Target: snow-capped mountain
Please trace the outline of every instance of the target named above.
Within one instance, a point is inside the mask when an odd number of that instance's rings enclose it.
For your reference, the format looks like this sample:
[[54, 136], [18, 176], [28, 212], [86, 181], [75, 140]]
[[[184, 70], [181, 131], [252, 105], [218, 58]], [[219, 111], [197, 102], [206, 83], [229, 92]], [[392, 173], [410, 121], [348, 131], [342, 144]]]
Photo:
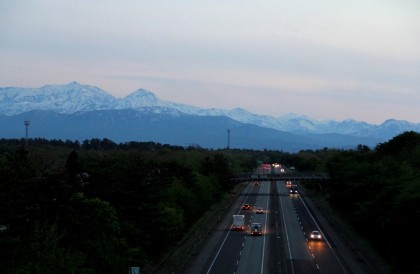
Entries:
[[214, 108], [204, 109], [193, 106], [171, 102], [159, 99], [150, 91], [143, 89], [139, 89], [123, 98], [116, 98], [98, 87], [72, 82], [64, 85], [47, 85], [40, 88], [31, 88], [9, 87], [0, 88], [0, 115], [10, 116], [37, 110], [50, 111], [62, 114], [82, 113], [101, 110], [118, 110], [131, 109], [144, 114], [166, 115], [177, 117], [184, 115], [193, 115], [207, 117], [223, 116], [242, 123], [255, 125], [261, 127], [299, 134], [340, 134], [361, 137], [372, 137], [381, 140], [386, 140], [400, 133], [411, 130], [420, 132], [420, 124], [410, 123], [406, 121], [388, 120], [380, 125], [372, 125], [365, 122], [348, 119], [343, 121], [319, 121], [297, 114], [290, 114], [280, 117], [275, 117], [267, 115], [259, 115], [240, 108], [228, 110]]
[[139, 89], [130, 94], [124, 98], [117, 101], [118, 102], [116, 108], [119, 109], [134, 109], [153, 106], [166, 107], [170, 106], [170, 104], [166, 102], [161, 101], [151, 92], [147, 90], [143, 89]]
[[12, 87], [0, 88], [0, 114], [13, 115], [33, 110], [49, 110], [61, 113], [74, 113], [80, 111], [88, 111], [96, 109], [110, 109], [115, 108], [116, 102], [115, 97], [96, 87], [87, 85], [81, 85], [76, 82], [72, 82], [66, 85], [47, 85], [40, 88], [26, 88]]

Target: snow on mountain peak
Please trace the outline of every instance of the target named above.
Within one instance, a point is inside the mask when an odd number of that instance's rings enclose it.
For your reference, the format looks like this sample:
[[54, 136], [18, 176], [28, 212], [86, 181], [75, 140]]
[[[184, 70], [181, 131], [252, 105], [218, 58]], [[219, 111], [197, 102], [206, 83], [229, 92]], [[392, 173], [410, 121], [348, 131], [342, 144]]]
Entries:
[[143, 89], [139, 89], [119, 100], [117, 108], [123, 109], [124, 108], [134, 108], [134, 109], [138, 108], [156, 106], [168, 106], [168, 104], [158, 99], [151, 91]]
[[109, 109], [114, 107], [115, 103], [115, 98], [104, 91], [96, 87], [87, 85], [82, 85], [76, 82], [72, 82], [64, 85], [46, 85], [40, 88], [21, 88], [17, 87], [7, 88], [0, 88], [0, 113], [8, 115], [12, 115], [33, 110], [50, 110], [62, 113], [73, 113], [79, 111], [87, 111], [95, 109]]
[[147, 98], [148, 100], [152, 99], [153, 100], [158, 100], [156, 96], [151, 91], [144, 89], [139, 89], [126, 96], [125, 98]]
[[119, 100], [98, 87], [81, 84], [74, 81], [63, 85], [46, 85], [40, 88], [0, 87], [0, 114], [7, 115], [13, 115], [34, 110], [44, 110], [70, 114], [77, 112], [84, 112], [96, 110], [117, 109], [134, 109], [143, 113], [166, 114], [176, 116], [183, 114], [188, 114], [204, 116], [225, 116], [237, 121], [283, 131], [298, 133], [337, 133], [358, 136], [369, 136], [380, 137], [389, 136], [407, 130], [413, 130], [420, 131], [420, 124], [416, 124], [390, 119], [379, 126], [372, 126], [365, 122], [359, 122], [349, 119], [339, 122], [330, 120], [326, 121], [318, 121], [299, 114], [290, 113], [280, 117], [254, 114], [244, 109], [236, 108], [229, 110], [213, 108], [207, 109], [161, 100], [150, 91], [145, 89], [139, 89]]

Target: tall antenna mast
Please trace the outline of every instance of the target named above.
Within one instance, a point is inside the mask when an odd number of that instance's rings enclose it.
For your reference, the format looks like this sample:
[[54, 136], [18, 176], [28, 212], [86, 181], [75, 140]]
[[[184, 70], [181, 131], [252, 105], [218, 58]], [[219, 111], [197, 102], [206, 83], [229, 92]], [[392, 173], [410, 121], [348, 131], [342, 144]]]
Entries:
[[228, 138], [227, 147], [228, 152], [230, 148], [230, 129], [227, 129]]
[[28, 130], [30, 123], [29, 119], [27, 120], [25, 120], [24, 123], [26, 129], [25, 136], [25, 142], [27, 145], [28, 141]]

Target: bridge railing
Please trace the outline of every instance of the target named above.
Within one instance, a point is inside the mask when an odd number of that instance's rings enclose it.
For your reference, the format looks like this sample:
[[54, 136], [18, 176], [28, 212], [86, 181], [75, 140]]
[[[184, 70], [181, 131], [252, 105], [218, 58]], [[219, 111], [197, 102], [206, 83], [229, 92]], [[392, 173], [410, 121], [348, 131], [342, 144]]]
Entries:
[[303, 181], [328, 181], [329, 177], [328, 173], [322, 172], [288, 172], [276, 174], [265, 174], [257, 173], [248, 172], [244, 173], [239, 173], [234, 176], [233, 180], [240, 181], [265, 181], [282, 180]]

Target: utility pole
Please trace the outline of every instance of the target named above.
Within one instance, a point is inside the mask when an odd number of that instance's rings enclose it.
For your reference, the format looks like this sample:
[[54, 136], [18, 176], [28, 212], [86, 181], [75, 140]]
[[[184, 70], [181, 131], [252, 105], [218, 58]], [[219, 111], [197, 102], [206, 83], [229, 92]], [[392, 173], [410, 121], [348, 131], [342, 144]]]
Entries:
[[28, 130], [30, 123], [30, 121], [29, 120], [25, 120], [24, 123], [26, 129], [25, 140], [25, 144], [29, 143], [28, 142]]

